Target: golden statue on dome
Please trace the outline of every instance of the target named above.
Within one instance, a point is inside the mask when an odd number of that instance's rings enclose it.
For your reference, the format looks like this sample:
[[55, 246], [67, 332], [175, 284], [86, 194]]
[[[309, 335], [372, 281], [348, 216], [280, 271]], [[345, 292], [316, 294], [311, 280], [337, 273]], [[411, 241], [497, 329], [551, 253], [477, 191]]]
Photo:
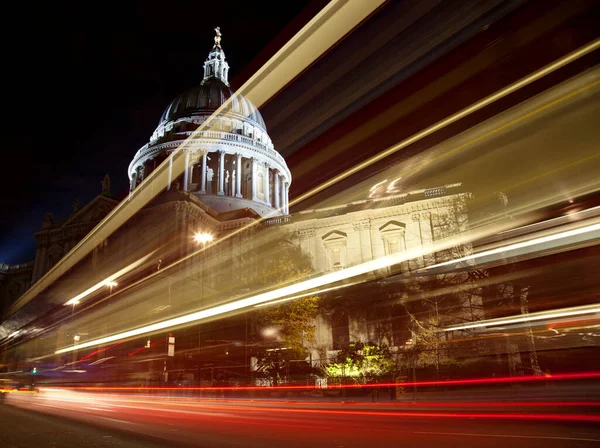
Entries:
[[221, 37], [222, 35], [220, 31], [220, 27], [216, 27], [214, 30], [216, 34], [216, 35], [214, 39], [215, 45], [216, 46], [220, 47]]

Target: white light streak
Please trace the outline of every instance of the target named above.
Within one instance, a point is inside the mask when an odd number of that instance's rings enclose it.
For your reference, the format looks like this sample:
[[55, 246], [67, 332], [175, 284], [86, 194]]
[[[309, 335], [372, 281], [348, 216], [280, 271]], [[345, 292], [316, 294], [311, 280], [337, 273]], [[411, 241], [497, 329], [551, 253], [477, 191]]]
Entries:
[[313, 291], [303, 294], [294, 296], [257, 305], [255, 307], [261, 307], [273, 305], [285, 302], [312, 295], [317, 295], [326, 292], [343, 288], [355, 285], [361, 282], [356, 282], [323, 289], [317, 291]]
[[570, 237], [596, 231], [600, 231], [600, 224], [594, 224], [588, 226], [542, 237], [532, 239], [518, 243], [508, 245], [474, 254], [457, 259], [429, 266], [422, 269], [423, 270], [430, 270], [436, 268], [455, 264], [466, 261], [473, 260], [492, 255], [516, 250]]
[[210, 318], [251, 307], [289, 296], [298, 294], [336, 282], [388, 267], [414, 257], [421, 253], [423, 249], [419, 248], [369, 261], [364, 263], [291, 285], [225, 304], [186, 315], [120, 333], [110, 336], [67, 347], [57, 350], [54, 354], [59, 354], [125, 339], [130, 339], [142, 335]]
[[[386, 256], [341, 270], [325, 274], [319, 277], [303, 281], [284, 287], [239, 300], [142, 327], [57, 350], [55, 355], [126, 339], [130, 339], [142, 335], [207, 319], [274, 301], [280, 299], [286, 299], [290, 296], [305, 293], [311, 290], [385, 268], [415, 258], [431, 251], [438, 251], [454, 245], [459, 241], [467, 237], [466, 233], [462, 238], [453, 238], [437, 242], [435, 248], [427, 248], [421, 247], [409, 249], [403, 252]], [[530, 245], [537, 244], [548, 239], [552, 240], [593, 231], [600, 230], [600, 224], [596, 224], [585, 227], [516, 244], [520, 245], [525, 244]], [[505, 251], [517, 245], [511, 245], [503, 248], [495, 249], [495, 251]], [[457, 259], [448, 263], [457, 263]], [[475, 256], [484, 256], [480, 253]]]
[[495, 319], [484, 321], [480, 321], [468, 324], [454, 326], [443, 329], [444, 332], [471, 329], [496, 326], [552, 319], [558, 318], [600, 313], [600, 304], [596, 304], [581, 307], [567, 308], [561, 310], [547, 311], [536, 313], [532, 313], [524, 315], [517, 315], [512, 317]]
[[105, 362], [111, 359], [115, 358], [115, 356], [110, 356], [112, 357], [108, 357], [102, 358], [96, 361], [89, 364], [90, 366], [95, 365], [97, 365]]
[[155, 252], [153, 251], [135, 262], [127, 266], [116, 273], [110, 276], [104, 280], [94, 285], [68, 301], [63, 304], [66, 306], [79, 304], [82, 299], [100, 289], [103, 287], [107, 286], [111, 288], [118, 285], [114, 280], [117, 278], [122, 276], [141, 265], [144, 262]]

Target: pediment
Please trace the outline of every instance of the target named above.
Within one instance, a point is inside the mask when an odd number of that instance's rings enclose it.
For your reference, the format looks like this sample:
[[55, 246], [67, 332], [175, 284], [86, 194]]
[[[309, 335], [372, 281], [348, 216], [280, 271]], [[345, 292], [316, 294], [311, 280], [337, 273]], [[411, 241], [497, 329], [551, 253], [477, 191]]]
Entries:
[[119, 202], [105, 196], [99, 195], [70, 217], [67, 220], [61, 227], [65, 227], [77, 224], [88, 223], [96, 223], [101, 220], [110, 213], [110, 212]]
[[398, 221], [393, 220], [388, 222], [378, 229], [382, 233], [388, 233], [393, 232], [404, 231], [406, 226], [402, 223]]
[[330, 242], [344, 240], [347, 238], [347, 234], [343, 232], [337, 230], [333, 230], [322, 236], [322, 240], [325, 242]]

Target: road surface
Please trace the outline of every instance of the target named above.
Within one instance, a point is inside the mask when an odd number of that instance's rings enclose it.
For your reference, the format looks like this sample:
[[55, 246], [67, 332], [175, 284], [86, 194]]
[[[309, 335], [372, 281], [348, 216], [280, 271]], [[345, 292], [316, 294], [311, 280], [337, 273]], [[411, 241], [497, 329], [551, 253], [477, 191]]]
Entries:
[[495, 407], [458, 407], [454, 405], [416, 407], [356, 404], [262, 402], [171, 399], [145, 396], [69, 399], [58, 400], [27, 396], [12, 397], [0, 406], [1, 433], [0, 446], [13, 447], [51, 446], [56, 447], [112, 446], [123, 447], [191, 446], [211, 448], [230, 447], [328, 447], [446, 447], [451, 446], [472, 447], [583, 447], [600, 446], [600, 429], [597, 403], [588, 408], [575, 405], [565, 408], [546, 406], [499, 408]]

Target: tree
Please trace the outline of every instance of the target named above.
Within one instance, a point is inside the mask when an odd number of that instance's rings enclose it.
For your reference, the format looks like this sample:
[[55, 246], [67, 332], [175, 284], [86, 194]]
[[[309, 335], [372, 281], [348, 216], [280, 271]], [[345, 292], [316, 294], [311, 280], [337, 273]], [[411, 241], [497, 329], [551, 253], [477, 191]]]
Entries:
[[413, 333], [412, 345], [404, 352], [406, 360], [412, 365], [413, 369], [418, 365], [423, 367], [434, 366], [436, 373], [436, 378], [439, 379], [442, 367], [461, 364], [452, 356], [447, 346], [446, 334], [441, 331], [442, 325], [440, 325], [441, 319], [436, 309], [430, 310], [427, 320], [420, 320], [416, 318], [414, 314], [409, 313], [414, 330]]
[[[319, 296], [310, 295], [261, 307], [253, 316], [255, 325], [259, 330], [263, 339], [257, 352], [258, 368], [271, 379], [273, 385], [277, 385], [282, 374], [300, 370], [311, 370], [309, 366], [303, 366], [302, 362], [308, 355], [308, 346], [314, 344], [316, 327], [313, 322], [319, 311]], [[305, 279], [311, 275], [313, 270], [310, 258], [301, 252], [300, 248], [281, 236], [269, 245], [267, 255], [263, 254], [261, 263], [257, 265], [253, 285], [256, 289], [273, 289]]]

